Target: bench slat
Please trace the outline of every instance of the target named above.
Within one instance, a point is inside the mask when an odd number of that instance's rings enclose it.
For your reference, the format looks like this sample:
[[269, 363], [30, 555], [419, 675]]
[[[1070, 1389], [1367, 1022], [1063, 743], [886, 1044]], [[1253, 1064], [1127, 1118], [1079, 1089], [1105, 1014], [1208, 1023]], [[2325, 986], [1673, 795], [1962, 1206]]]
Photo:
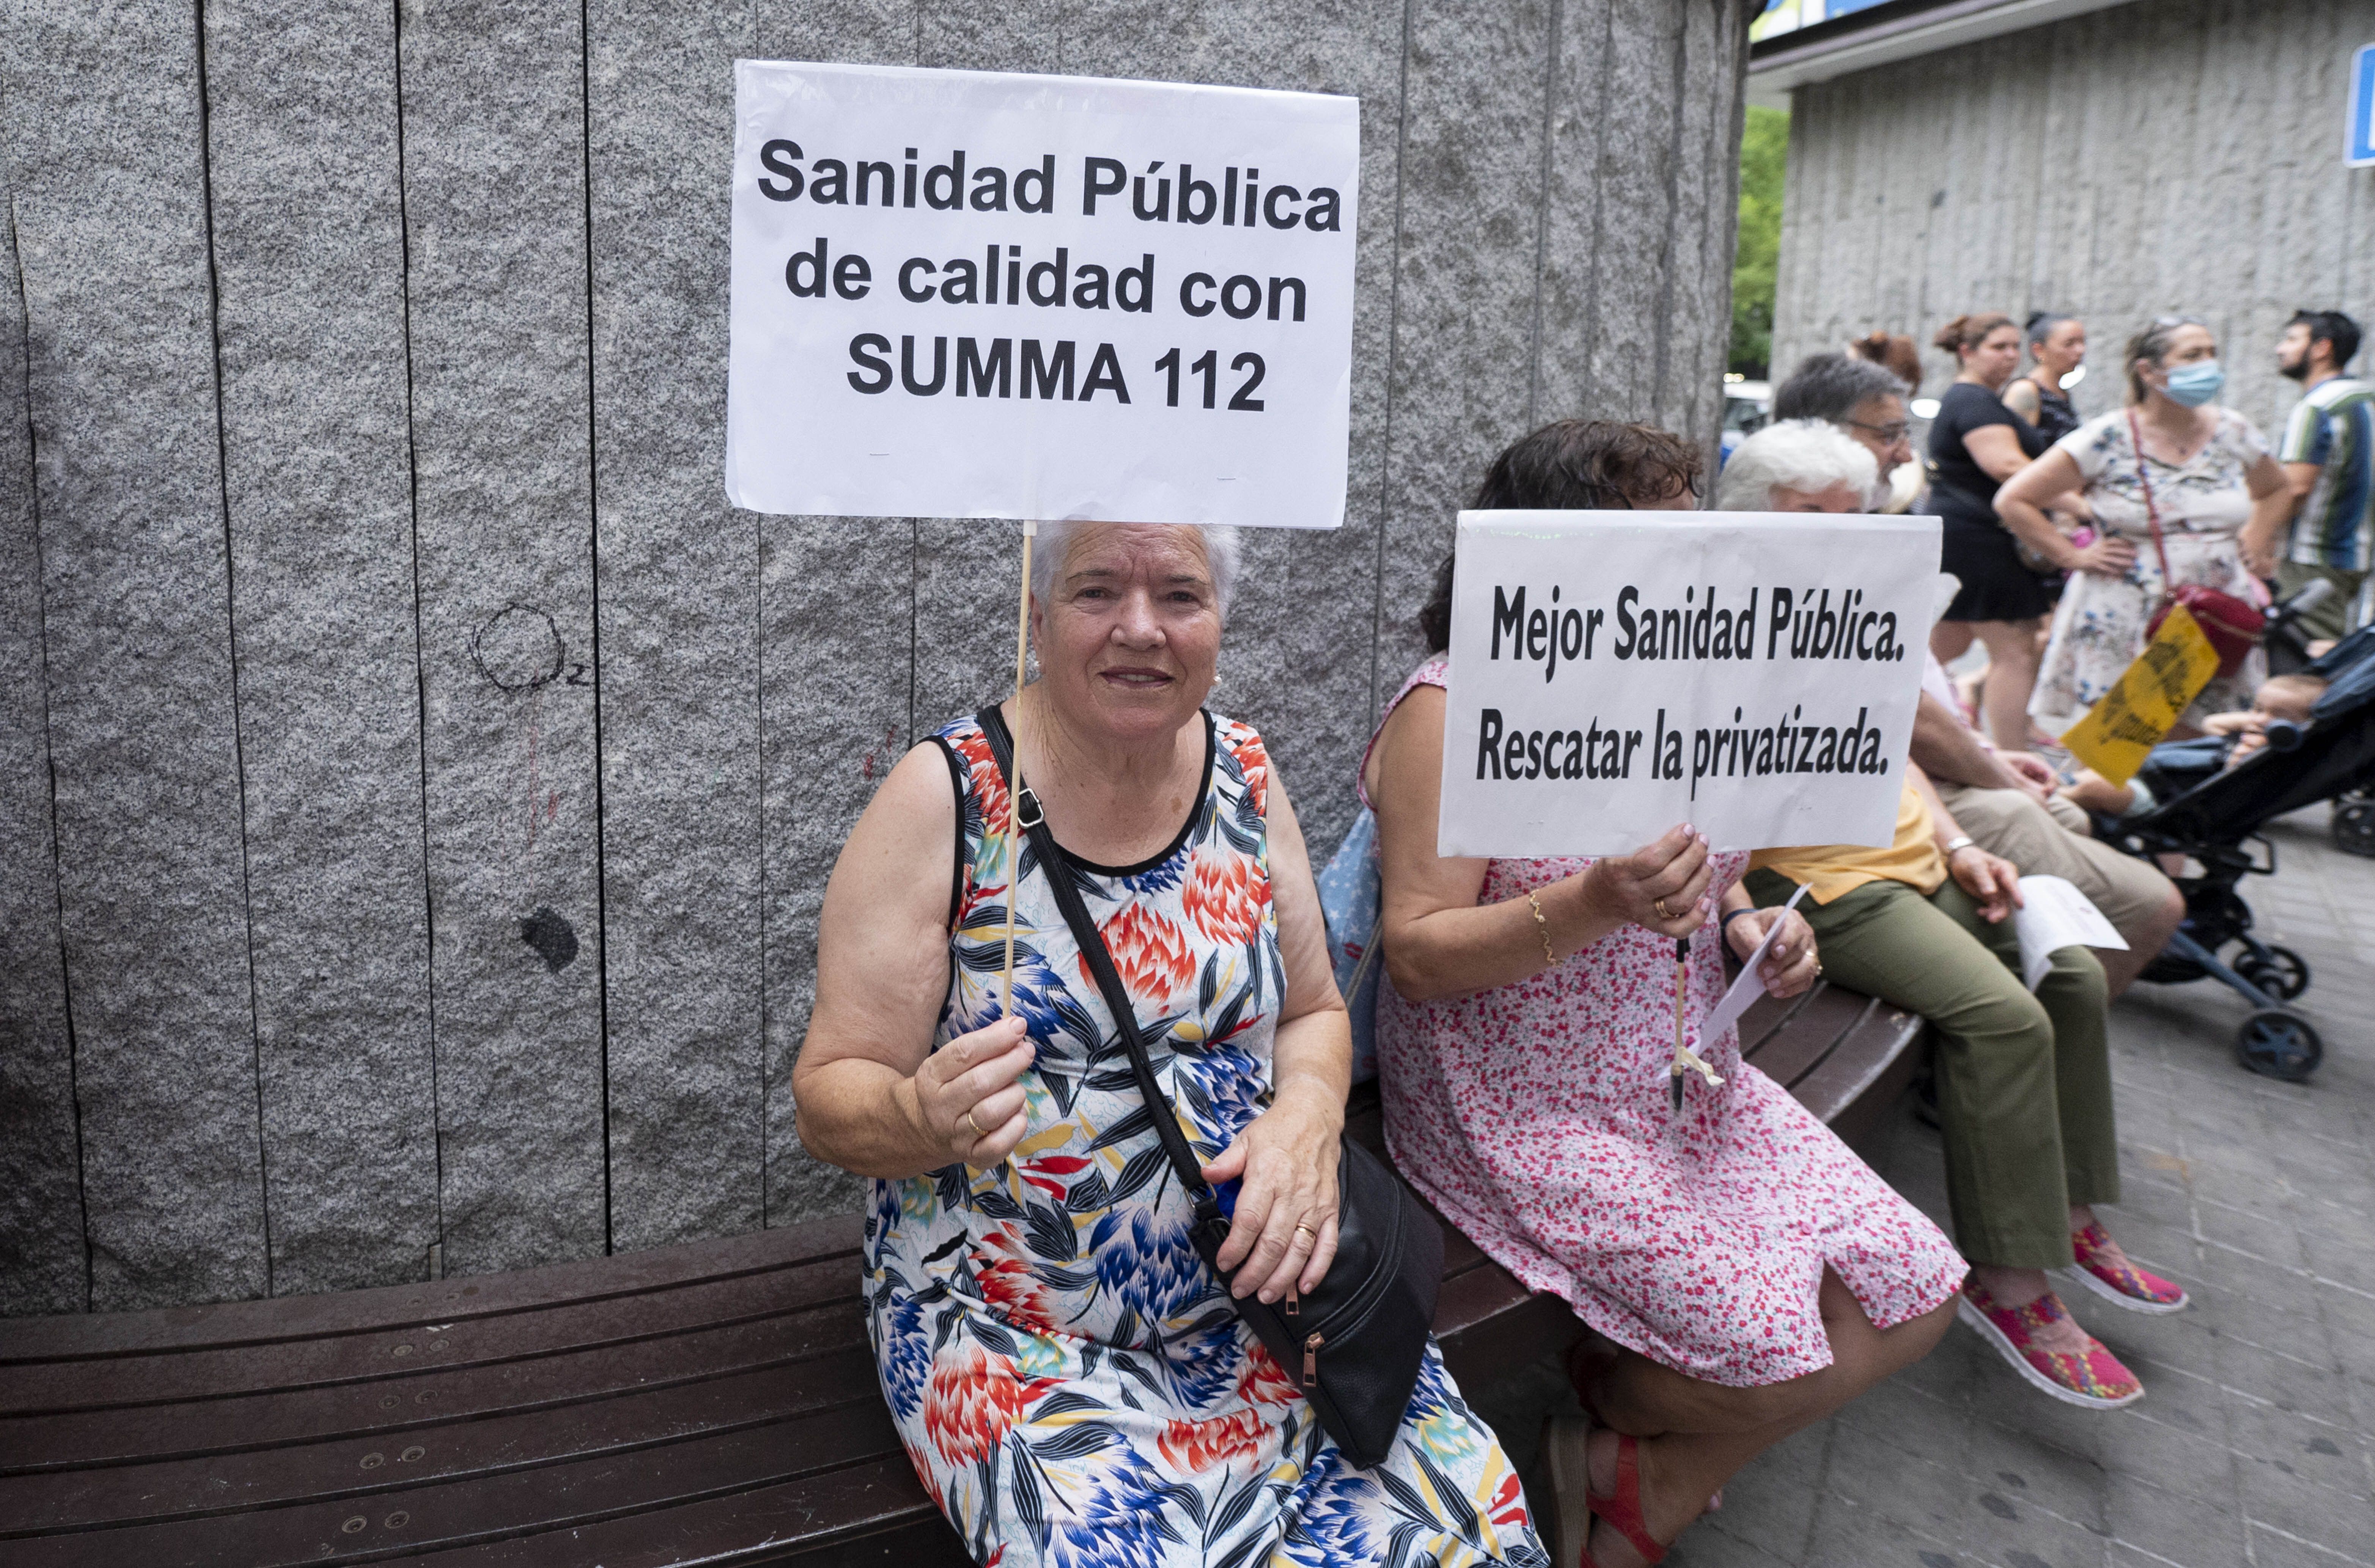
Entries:
[[1877, 1002], [1852, 1039], [1845, 1043], [1796, 1085], [1793, 1091], [1816, 1117], [1826, 1122], [1844, 1141], [1854, 1142], [1871, 1128], [1911, 1083], [1927, 1059], [1926, 1021], [1919, 1017]]
[[602, 1568], [676, 1568], [694, 1560], [687, 1543], [702, 1543], [701, 1568], [750, 1568], [757, 1564], [798, 1562], [804, 1568], [972, 1568], [961, 1540], [927, 1500], [904, 1453], [814, 1478], [694, 1503], [659, 1514], [644, 1514], [571, 1528], [564, 1533], [528, 1535], [407, 1560], [427, 1568], [536, 1568], [597, 1563]]
[[830, 1256], [648, 1292], [556, 1303], [502, 1315], [280, 1343], [198, 1348], [82, 1362], [53, 1361], [0, 1369], [0, 1413], [20, 1416], [165, 1403], [227, 1393], [302, 1388], [400, 1376], [424, 1368], [479, 1365], [771, 1316], [795, 1306], [852, 1296], [858, 1267], [849, 1256]]
[[537, 1308], [625, 1297], [758, 1270], [785, 1268], [836, 1256], [857, 1256], [864, 1217], [849, 1214], [746, 1234], [502, 1273], [313, 1295], [95, 1315], [72, 1314], [0, 1321], [0, 1365], [50, 1360], [77, 1360], [214, 1346], [274, 1343], [461, 1321]]
[[545, 1408], [644, 1387], [659, 1386], [867, 1348], [866, 1328], [856, 1299], [845, 1296], [759, 1321], [479, 1367], [432, 1371], [397, 1380], [310, 1389], [240, 1395], [180, 1404], [0, 1421], [0, 1474], [195, 1456], [229, 1451], [367, 1435], [408, 1444], [407, 1433], [511, 1409]]
[[9, 1530], [48, 1533], [241, 1512], [305, 1501], [356, 1496], [359, 1509], [421, 1485], [633, 1449], [861, 1404], [880, 1404], [879, 1384], [870, 1352], [855, 1349], [837, 1357], [632, 1393], [552, 1409], [528, 1409], [386, 1437], [375, 1435], [295, 1446], [0, 1481], [0, 1514]]
[[1788, 1030], [1763, 1042], [1748, 1061], [1785, 1088], [1791, 1089], [1850, 1034], [1868, 1009], [1870, 998], [1817, 981], [1804, 1000], [1804, 1005], [1794, 1011]]
[[[751, 1428], [585, 1460], [413, 1487], [367, 1499], [328, 1501], [158, 1525], [30, 1538], [9, 1544], [10, 1568], [176, 1568], [236, 1563], [244, 1568], [295, 1568], [295, 1564], [353, 1562], [513, 1535], [552, 1531], [613, 1518], [814, 1476], [860, 1457], [890, 1456], [907, 1467], [887, 1409], [878, 1399]], [[906, 1485], [920, 1495], [910, 1468]]]

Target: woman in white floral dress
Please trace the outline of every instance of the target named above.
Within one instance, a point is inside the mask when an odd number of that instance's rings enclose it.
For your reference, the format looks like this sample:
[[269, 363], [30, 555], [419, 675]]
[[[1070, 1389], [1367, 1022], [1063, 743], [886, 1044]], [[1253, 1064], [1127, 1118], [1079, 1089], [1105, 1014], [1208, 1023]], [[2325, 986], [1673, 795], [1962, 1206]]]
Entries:
[[[2250, 601], [2266, 601], [2242, 560], [2238, 535], [2258, 512], [2285, 505], [2284, 477], [2261, 434], [2246, 417], [2214, 402], [2224, 381], [2212, 332], [2192, 318], [2162, 317], [2131, 340], [2126, 355], [2131, 406], [2090, 419], [2002, 487], [1995, 506], [2007, 527], [2070, 574], [2028, 711], [2050, 734], [2062, 734], [2104, 695], [2142, 651], [2166, 588], [2159, 554], [2153, 545], [2150, 513], [2156, 512], [2170, 572], [2180, 585], [2201, 585]], [[2187, 713], [2187, 719], [2247, 707], [2266, 673], [2264, 657], [2255, 649], [2232, 675], [2214, 678]], [[2079, 490], [2092, 508], [2097, 539], [2081, 549], [2045, 518], [2045, 508]]]

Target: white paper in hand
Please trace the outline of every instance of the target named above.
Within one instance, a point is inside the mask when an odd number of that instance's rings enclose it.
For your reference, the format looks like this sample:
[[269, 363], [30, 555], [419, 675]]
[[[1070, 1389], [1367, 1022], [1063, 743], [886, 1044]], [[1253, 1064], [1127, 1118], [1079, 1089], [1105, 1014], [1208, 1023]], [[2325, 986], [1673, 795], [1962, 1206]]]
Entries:
[[[1776, 920], [1744, 964], [1738, 977], [1702, 1022], [1697, 1036], [1702, 1043], [1712, 1039], [1735, 1024], [1750, 1005], [1767, 991], [1759, 971], [1786, 922]], [[1783, 914], [1794, 908], [1806, 894], [1810, 884], [1801, 885], [1783, 907]]]
[[2033, 991], [2049, 971], [2053, 951], [2072, 946], [2126, 950], [2129, 946], [2086, 896], [2067, 879], [2047, 875], [2020, 877], [2018, 885], [2024, 902], [2014, 914], [2025, 984]]

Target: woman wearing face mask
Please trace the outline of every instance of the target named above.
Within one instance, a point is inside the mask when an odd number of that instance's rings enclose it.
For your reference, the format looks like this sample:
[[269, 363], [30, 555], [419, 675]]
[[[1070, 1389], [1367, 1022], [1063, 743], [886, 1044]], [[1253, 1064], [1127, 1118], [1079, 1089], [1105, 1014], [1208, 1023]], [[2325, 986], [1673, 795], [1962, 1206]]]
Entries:
[[1943, 518], [1942, 567], [1963, 584], [1932, 635], [1931, 649], [1942, 662], [1952, 662], [1979, 640], [1991, 657], [1982, 706], [1985, 726], [1999, 748], [2024, 751], [2029, 744], [2027, 705], [2038, 666], [2037, 632], [2051, 605], [2040, 578], [2022, 562], [2013, 538], [1998, 522], [1991, 504], [1999, 485], [2025, 467], [2049, 444], [2034, 427], [2011, 412], [1998, 395], [2019, 365], [2022, 332], [2005, 314], [1981, 313], [1959, 316], [1941, 329], [1932, 342], [1958, 358], [1959, 373], [1942, 399], [1930, 430], [1931, 506]]
[[[1995, 508], [2006, 525], [2037, 553], [2072, 574], [2057, 612], [2030, 710], [2046, 729], [2059, 735], [2104, 695], [2142, 651], [2166, 586], [2151, 531], [2156, 515], [2175, 583], [2202, 585], [2246, 599], [2265, 599], [2241, 560], [2237, 536], [2253, 517], [2280, 511], [2287, 501], [2283, 473], [2256, 428], [2242, 415], [2215, 403], [2224, 381], [2215, 337], [2197, 317], [2158, 317], [2126, 345], [2128, 407], [2086, 421], [1996, 493]], [[2264, 657], [2256, 648], [2232, 676], [2212, 678], [2187, 718], [2239, 708], [2265, 677]], [[2092, 509], [2097, 538], [2083, 549], [2063, 536], [2044, 513], [2077, 492]]]

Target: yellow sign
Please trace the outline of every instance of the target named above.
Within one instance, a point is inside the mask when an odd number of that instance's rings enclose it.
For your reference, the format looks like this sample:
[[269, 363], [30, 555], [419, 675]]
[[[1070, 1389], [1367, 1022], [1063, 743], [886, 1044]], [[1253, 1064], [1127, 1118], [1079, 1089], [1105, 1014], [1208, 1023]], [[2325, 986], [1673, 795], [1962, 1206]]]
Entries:
[[2182, 605], [2171, 607], [2156, 635], [2111, 689], [2083, 718], [2062, 736], [2061, 742], [2072, 754], [2113, 784], [2123, 784], [2134, 774], [2152, 748], [2163, 738], [2215, 673], [2220, 657], [2188, 610]]

